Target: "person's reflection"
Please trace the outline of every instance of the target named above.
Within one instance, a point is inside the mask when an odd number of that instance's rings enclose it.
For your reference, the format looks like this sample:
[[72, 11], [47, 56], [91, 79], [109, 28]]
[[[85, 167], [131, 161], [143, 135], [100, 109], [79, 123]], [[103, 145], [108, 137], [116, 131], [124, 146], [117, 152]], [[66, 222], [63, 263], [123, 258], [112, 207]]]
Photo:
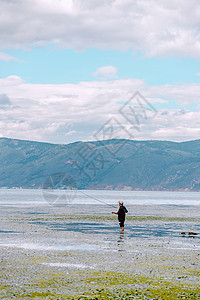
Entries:
[[124, 236], [125, 235], [121, 234], [120, 235], [117, 242], [118, 247], [118, 251], [121, 251], [119, 252], [124, 251]]

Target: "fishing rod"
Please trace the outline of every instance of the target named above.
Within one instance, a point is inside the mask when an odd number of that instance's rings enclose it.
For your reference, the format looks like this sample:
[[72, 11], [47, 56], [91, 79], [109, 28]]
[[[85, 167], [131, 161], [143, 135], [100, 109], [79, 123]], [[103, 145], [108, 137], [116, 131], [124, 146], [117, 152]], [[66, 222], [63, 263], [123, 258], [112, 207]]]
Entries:
[[108, 203], [98, 199], [97, 198], [87, 194], [84, 192], [80, 190], [78, 191], [85, 195], [97, 201], [112, 207], [117, 208], [117, 207], [111, 204], [108, 204]]

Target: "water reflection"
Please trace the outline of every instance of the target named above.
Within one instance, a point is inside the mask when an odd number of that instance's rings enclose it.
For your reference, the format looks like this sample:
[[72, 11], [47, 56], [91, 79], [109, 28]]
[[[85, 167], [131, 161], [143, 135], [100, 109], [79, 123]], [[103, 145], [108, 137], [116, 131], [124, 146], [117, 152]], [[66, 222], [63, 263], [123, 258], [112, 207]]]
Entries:
[[119, 252], [124, 251], [125, 251], [124, 246], [125, 248], [124, 241], [124, 234], [120, 234], [117, 241], [118, 250]]

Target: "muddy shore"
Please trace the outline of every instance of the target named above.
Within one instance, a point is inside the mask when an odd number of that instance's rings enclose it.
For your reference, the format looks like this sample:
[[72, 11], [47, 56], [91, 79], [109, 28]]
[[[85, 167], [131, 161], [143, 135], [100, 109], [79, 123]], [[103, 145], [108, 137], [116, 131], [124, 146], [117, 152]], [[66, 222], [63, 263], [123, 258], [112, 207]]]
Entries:
[[187, 213], [187, 207], [164, 207], [160, 208], [151, 206], [139, 207], [132, 207], [126, 221], [125, 233], [121, 236], [116, 216], [110, 214], [110, 207], [102, 212], [102, 206], [72, 206], [67, 208], [42, 206], [38, 207], [8, 207], [4, 204], [0, 211], [1, 218], [0, 225], [0, 248], [1, 252], [0, 265], [0, 295], [1, 299], [200, 299], [200, 218], [197, 209], [190, 209], [190, 214]]

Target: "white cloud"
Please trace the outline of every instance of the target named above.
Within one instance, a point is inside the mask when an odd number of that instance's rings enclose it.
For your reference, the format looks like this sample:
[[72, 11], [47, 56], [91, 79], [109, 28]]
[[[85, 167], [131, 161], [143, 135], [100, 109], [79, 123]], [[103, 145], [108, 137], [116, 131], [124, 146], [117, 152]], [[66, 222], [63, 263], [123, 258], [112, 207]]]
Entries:
[[26, 82], [21, 78], [18, 76], [13, 75], [11, 76], [10, 76], [4, 79], [0, 79], [0, 87], [4, 88], [2, 87], [16, 86], [20, 86], [18, 85], [22, 84]]
[[200, 12], [200, 2], [197, 0], [175, 0], [171, 2], [166, 0], [161, 1], [153, 0], [142, 0], [138, 1], [122, 0], [101, 0], [103, 1], [81, 0], [30, 0], [10, 1], [0, 0], [1, 13], [0, 26], [0, 48], [4, 49], [8, 47], [29, 47], [33, 45], [45, 45], [46, 42], [56, 42], [60, 47], [82, 49], [89, 47], [98, 47], [104, 49], [116, 49], [121, 50], [131, 48], [135, 51], [140, 50], [144, 52], [146, 56], [168, 55], [189, 56], [200, 59], [200, 20], [199, 16]]
[[4, 61], [15, 60], [16, 58], [6, 53], [2, 52], [0, 52], [0, 60]]
[[[189, 111], [190, 104], [197, 102], [200, 94], [200, 84], [173, 85], [155, 86], [149, 86], [139, 79], [135, 79], [104, 81], [84, 82], [76, 84], [30, 84], [26, 82], [18, 76], [11, 76], [0, 80], [0, 88], [1, 92], [0, 99], [0, 136], [32, 140], [52, 142], [65, 143], [81, 140], [94, 140], [94, 133], [106, 123], [109, 119], [113, 117], [125, 127], [135, 139], [150, 139], [183, 140], [198, 139], [200, 136], [200, 111]], [[130, 117], [133, 122], [129, 122], [119, 111], [123, 104], [128, 101], [136, 91], [140, 91], [141, 93], [158, 111], [156, 117], [147, 110], [148, 118], [145, 119], [143, 111], [135, 99], [131, 105], [139, 121], [139, 129], [135, 124], [136, 120], [133, 112], [128, 112]], [[175, 100], [175, 104], [178, 101], [180, 109], [176, 108], [169, 108], [168, 98]], [[124, 138], [131, 137], [123, 130], [119, 132], [119, 137]], [[162, 105], [162, 109], [159, 109], [159, 105]], [[148, 104], [144, 106], [149, 109]]]
[[111, 79], [116, 78], [117, 78], [117, 68], [113, 66], [105, 66], [98, 68], [93, 74], [93, 76], [98, 77], [99, 77], [103, 80]]
[[164, 94], [165, 99], [169, 99], [177, 101], [182, 107], [187, 107], [191, 105], [193, 103], [199, 104], [200, 102], [200, 84], [196, 83], [192, 83], [190, 84], [178, 84], [172, 85], [166, 84], [160, 87], [161, 86], [156, 86], [150, 87], [150, 93], [154, 95], [155, 96], [156, 95], [162, 98]]
[[200, 72], [199, 72], [195, 75], [200, 76]]
[[9, 98], [6, 94], [0, 94], [0, 107], [1, 111], [2, 109], [7, 110], [5, 109], [10, 109], [12, 105], [12, 103]]

